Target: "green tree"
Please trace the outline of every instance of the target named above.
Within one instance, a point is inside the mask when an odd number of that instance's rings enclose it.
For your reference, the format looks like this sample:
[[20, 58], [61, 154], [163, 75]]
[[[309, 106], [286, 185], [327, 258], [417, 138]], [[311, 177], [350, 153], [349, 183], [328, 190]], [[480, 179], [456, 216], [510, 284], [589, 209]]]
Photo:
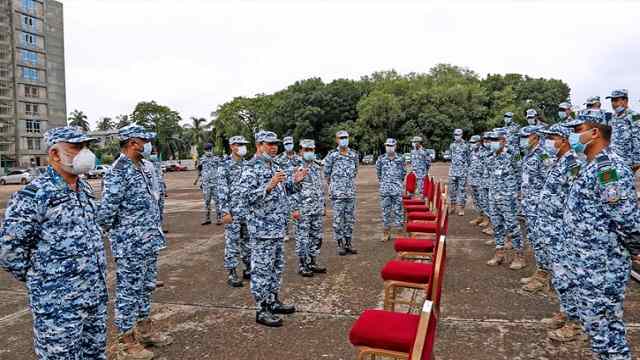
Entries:
[[72, 126], [76, 126], [81, 128], [86, 132], [90, 131], [90, 126], [89, 124], [87, 115], [83, 113], [84, 112], [77, 110], [75, 110], [69, 115], [68, 120], [68, 125]]
[[99, 120], [99, 121], [97, 125], [97, 130], [102, 131], [106, 131], [114, 129], [115, 125], [111, 117], [104, 117]]
[[176, 158], [185, 153], [185, 147], [188, 148], [189, 144], [182, 139], [183, 129], [180, 125], [181, 118], [179, 114], [175, 111], [166, 106], [158, 104], [154, 101], [149, 102], [141, 102], [137, 104], [131, 116], [131, 120], [136, 124], [156, 133], [156, 143], [163, 159]]
[[119, 129], [126, 126], [127, 126], [131, 124], [130, 116], [125, 114], [117, 116], [116, 117], [117, 122], [114, 128]]

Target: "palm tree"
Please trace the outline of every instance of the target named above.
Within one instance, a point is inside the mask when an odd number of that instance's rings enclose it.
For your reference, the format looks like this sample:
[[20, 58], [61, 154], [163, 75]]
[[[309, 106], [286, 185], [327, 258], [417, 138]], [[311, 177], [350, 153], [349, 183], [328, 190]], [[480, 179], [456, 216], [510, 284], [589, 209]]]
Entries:
[[195, 147], [203, 143], [205, 139], [204, 134], [204, 128], [206, 127], [202, 125], [206, 122], [206, 118], [201, 118], [191, 117], [192, 123], [188, 130], [189, 134], [191, 138], [191, 142]]
[[78, 110], [74, 110], [70, 115], [68, 118], [68, 125], [71, 126], [76, 126], [81, 128], [86, 132], [90, 131], [90, 126], [88, 121], [86, 120], [88, 119], [87, 115], [83, 113], [84, 112]]
[[97, 126], [97, 130], [102, 131], [112, 130], [113, 129], [115, 125], [113, 121], [110, 117], [104, 117], [99, 120]]
[[118, 121], [115, 127], [117, 128], [115, 129], [119, 129], [126, 126], [131, 124], [131, 122], [129, 116], [129, 115], [124, 114], [122, 115], [116, 116], [116, 120]]

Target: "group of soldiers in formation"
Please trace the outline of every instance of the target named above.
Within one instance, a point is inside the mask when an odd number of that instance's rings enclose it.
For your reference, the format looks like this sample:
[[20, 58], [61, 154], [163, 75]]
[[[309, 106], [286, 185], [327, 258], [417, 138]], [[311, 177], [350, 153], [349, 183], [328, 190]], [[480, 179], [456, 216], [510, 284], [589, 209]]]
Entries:
[[[541, 122], [533, 108], [527, 111], [528, 125], [521, 128], [516, 124], [510, 111], [504, 114], [504, 126], [470, 138], [468, 143], [462, 139], [462, 129], [455, 130], [451, 153], [451, 165], [449, 175], [450, 210], [464, 216], [466, 182], [480, 216], [470, 223], [485, 227], [484, 232], [495, 237], [486, 244], [495, 246], [495, 254], [486, 265], [497, 266], [510, 260], [509, 269], [517, 270], [525, 267], [523, 230], [533, 250], [537, 269], [532, 275], [521, 279], [524, 291], [531, 292], [554, 289], [560, 304], [560, 311], [541, 321], [550, 328], [547, 337], [560, 342], [575, 340], [583, 330], [590, 338], [592, 350], [599, 359], [631, 359], [623, 318], [623, 300], [630, 274], [632, 257], [638, 256], [640, 247], [640, 213], [638, 207], [634, 174], [640, 167], [640, 116], [629, 108], [628, 91], [619, 88], [609, 95], [614, 113], [602, 111], [599, 97], [590, 97], [586, 103], [586, 108], [574, 113], [570, 104], [565, 102], [559, 104], [560, 123], [549, 126]], [[525, 221], [522, 232], [519, 224], [519, 219]]]

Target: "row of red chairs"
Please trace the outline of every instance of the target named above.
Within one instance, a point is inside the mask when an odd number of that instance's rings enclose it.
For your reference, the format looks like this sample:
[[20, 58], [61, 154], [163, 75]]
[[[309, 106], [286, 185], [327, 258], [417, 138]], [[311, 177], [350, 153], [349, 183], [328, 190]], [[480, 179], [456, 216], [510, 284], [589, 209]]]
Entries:
[[[418, 211], [410, 207], [415, 205], [426, 206], [418, 210], [433, 214], [433, 219], [411, 220], [408, 216], [406, 226], [409, 237], [399, 237], [394, 240], [394, 247], [396, 251], [396, 259], [390, 261], [382, 268], [381, 275], [384, 282], [384, 310], [371, 309], [365, 310], [352, 326], [349, 336], [350, 341], [358, 350], [358, 359], [378, 355], [400, 359], [433, 359], [433, 352], [436, 336], [436, 329], [440, 312], [440, 302], [446, 258], [446, 238], [448, 231], [448, 212], [446, 206], [446, 189], [442, 193], [443, 187], [432, 178], [425, 178], [424, 199], [405, 199], [405, 209], [408, 214]], [[425, 299], [419, 314], [412, 314], [411, 310], [416, 306], [418, 292], [424, 293]], [[409, 289], [413, 291], [409, 301], [398, 297], [400, 289]], [[396, 304], [409, 305], [409, 313], [396, 312]], [[407, 192], [412, 193], [409, 175], [407, 176]], [[419, 200], [421, 204], [407, 203], [406, 200]]]

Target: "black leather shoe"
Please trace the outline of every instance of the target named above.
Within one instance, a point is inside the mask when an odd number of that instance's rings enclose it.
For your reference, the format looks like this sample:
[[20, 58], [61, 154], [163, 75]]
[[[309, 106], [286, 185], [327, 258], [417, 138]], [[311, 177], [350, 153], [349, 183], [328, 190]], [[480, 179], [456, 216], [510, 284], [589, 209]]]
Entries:
[[345, 251], [346, 249], [347, 253], [354, 255], [358, 254], [358, 251], [357, 250], [352, 248], [351, 246], [347, 246], [346, 248], [345, 246]]
[[349, 253], [348, 252], [344, 247], [342, 247], [338, 249], [338, 255], [341, 256], [345, 256]]
[[283, 325], [283, 321], [280, 317], [275, 315], [269, 311], [268, 307], [269, 306], [265, 305], [260, 307], [256, 314], [256, 323], [266, 326], [271, 327], [280, 327]]
[[245, 269], [244, 271], [243, 269], [243, 279], [248, 280], [252, 279], [251, 278], [251, 271], [249, 269]]
[[271, 312], [274, 314], [291, 314], [295, 313], [296, 310], [294, 305], [288, 305], [284, 304], [276, 297], [274, 302], [271, 305]]
[[201, 225], [207, 225], [211, 224], [211, 221], [209, 220], [203, 220], [205, 221], [201, 222]]
[[243, 285], [242, 280], [239, 279], [235, 269], [230, 269], [229, 272], [228, 279], [227, 283], [232, 287], [243, 287]]
[[311, 257], [311, 262], [309, 267], [312, 272], [314, 273], [323, 274], [327, 272], [327, 268], [317, 264], [316, 263], [315, 257]]

